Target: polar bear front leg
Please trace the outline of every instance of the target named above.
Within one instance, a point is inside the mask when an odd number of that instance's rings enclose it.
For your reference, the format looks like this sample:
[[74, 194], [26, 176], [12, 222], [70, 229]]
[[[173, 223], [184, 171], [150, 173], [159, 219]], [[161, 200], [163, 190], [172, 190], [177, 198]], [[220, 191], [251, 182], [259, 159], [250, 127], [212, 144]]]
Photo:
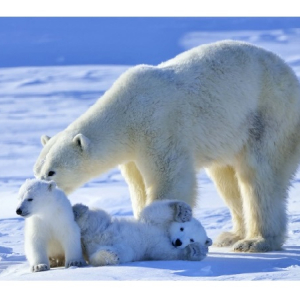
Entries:
[[76, 228], [71, 228], [66, 232], [70, 232], [70, 234], [62, 239], [62, 246], [64, 250], [65, 254], [65, 267], [67, 268], [72, 266], [83, 267], [81, 266], [86, 266], [86, 263], [83, 257], [81, 243], [81, 238], [79, 230], [77, 224], [74, 224]]
[[170, 199], [179, 199], [185, 202], [193, 208], [195, 204], [197, 181], [196, 178], [195, 166], [192, 159], [193, 155], [187, 151], [170, 149], [161, 147], [155, 151], [155, 149], [159, 146], [154, 144], [145, 149], [146, 154], [138, 160], [137, 164], [144, 179], [147, 197], [146, 206], [157, 200]]
[[238, 184], [236, 176], [235, 171], [232, 167], [228, 166], [224, 167], [217, 166], [213, 166], [206, 170], [207, 174], [211, 177], [220, 195], [228, 206], [230, 210], [230, 212], [232, 219], [233, 227], [232, 231], [226, 232], [222, 232], [217, 238], [214, 242], [214, 246], [222, 247], [226, 247], [231, 246], [237, 242], [245, 237], [245, 231], [243, 215], [243, 207], [242, 198]]
[[129, 189], [130, 195], [133, 211], [135, 218], [138, 218], [142, 209], [145, 207], [146, 203], [146, 191], [144, 181], [142, 176], [135, 163], [133, 162], [129, 162], [119, 166], [121, 173], [124, 177], [128, 185]]
[[206, 246], [202, 246], [198, 243], [192, 243], [194, 244], [190, 244], [183, 249], [184, 260], [196, 261], [200, 261], [204, 259], [207, 255], [208, 251], [208, 247]]
[[190, 244], [184, 248], [177, 248], [170, 245], [169, 240], [166, 240], [166, 242], [161, 244], [156, 247], [153, 248], [151, 255], [151, 259], [156, 260], [180, 260], [199, 261], [203, 260], [207, 255], [208, 251], [208, 247], [206, 246], [202, 246], [198, 243], [194, 243]]
[[30, 265], [30, 270], [33, 272], [37, 272], [49, 270], [50, 268], [49, 260], [47, 252], [47, 245], [46, 241], [34, 238], [30, 238], [29, 240], [25, 241], [25, 253]]

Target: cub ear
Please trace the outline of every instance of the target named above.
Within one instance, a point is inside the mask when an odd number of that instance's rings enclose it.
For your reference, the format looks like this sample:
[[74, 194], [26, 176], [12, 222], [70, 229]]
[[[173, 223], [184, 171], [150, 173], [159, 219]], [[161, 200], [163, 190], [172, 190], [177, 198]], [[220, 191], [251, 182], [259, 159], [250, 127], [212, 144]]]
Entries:
[[42, 135], [41, 138], [41, 143], [44, 147], [48, 141], [49, 141], [51, 137], [50, 137], [46, 135]]
[[209, 238], [207, 238], [205, 244], [205, 246], [211, 246], [212, 244], [212, 240]]
[[52, 180], [48, 182], [48, 189], [51, 193], [53, 190], [54, 189], [55, 189], [57, 185], [56, 184], [53, 180]]
[[81, 151], [83, 151], [87, 149], [90, 142], [90, 141], [87, 137], [82, 134], [78, 134], [73, 138], [73, 142], [79, 147]]
[[86, 212], [87, 212], [89, 208], [87, 208], [89, 207], [82, 204], [76, 204], [72, 207], [75, 219], [77, 219]]

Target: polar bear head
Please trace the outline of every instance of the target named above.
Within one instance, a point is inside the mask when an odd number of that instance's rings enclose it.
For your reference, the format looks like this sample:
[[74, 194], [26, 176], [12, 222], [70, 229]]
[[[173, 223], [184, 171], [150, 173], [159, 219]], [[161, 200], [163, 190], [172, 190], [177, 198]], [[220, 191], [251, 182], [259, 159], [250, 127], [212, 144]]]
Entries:
[[77, 204], [76, 204], [72, 207], [75, 220], [81, 230], [82, 237], [95, 235], [98, 232], [103, 232], [108, 226], [111, 222], [111, 216], [103, 210], [101, 209], [91, 208], [91, 209], [87, 206], [79, 203]]
[[53, 198], [57, 197], [56, 193], [64, 193], [56, 188], [56, 185], [54, 181], [49, 181], [49, 182], [41, 180], [33, 179], [27, 179], [24, 184], [20, 188], [18, 197], [19, 199], [19, 203], [16, 212], [19, 215], [23, 217], [29, 217], [38, 214], [42, 214], [46, 211], [47, 213], [47, 208], [49, 204], [53, 202]]
[[178, 248], [184, 248], [190, 244], [194, 243], [198, 243], [203, 246], [207, 246], [207, 247], [212, 245], [212, 239], [208, 238], [205, 230], [201, 223], [197, 219], [193, 218], [190, 221], [182, 223], [178, 222], [172, 222], [170, 226], [169, 232], [172, 243], [172, 245]]
[[86, 182], [91, 178], [90, 173], [94, 168], [93, 162], [91, 159], [89, 151], [89, 139], [83, 134], [66, 130], [59, 133], [51, 138], [45, 135], [41, 137], [41, 142], [44, 147], [39, 156], [34, 166], [34, 174], [36, 178], [48, 181], [53, 180], [57, 183], [58, 187], [62, 189], [67, 195]]

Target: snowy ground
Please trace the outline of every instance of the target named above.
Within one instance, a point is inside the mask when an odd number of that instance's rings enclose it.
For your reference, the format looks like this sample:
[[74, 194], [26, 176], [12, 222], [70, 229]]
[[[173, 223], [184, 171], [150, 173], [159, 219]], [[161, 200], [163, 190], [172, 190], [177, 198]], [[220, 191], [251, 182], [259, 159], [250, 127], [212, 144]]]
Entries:
[[[117, 65], [85, 65], [81, 66], [1, 68], [0, 73], [0, 126], [1, 132], [0, 151], [0, 281], [26, 281], [30, 280], [49, 281], [55, 280], [90, 281], [94, 280], [103, 281], [205, 281], [219, 281], [272, 280], [289, 281], [300, 280], [300, 171], [297, 175], [290, 191], [288, 203], [289, 224], [287, 240], [282, 251], [259, 254], [232, 253], [229, 248], [220, 248], [211, 247], [208, 257], [200, 262], [176, 261], [150, 261], [129, 263], [119, 266], [94, 268], [90, 267], [65, 269], [61, 268], [39, 273], [30, 273], [24, 254], [23, 243], [24, 239], [23, 232], [24, 220], [15, 214], [18, 189], [25, 179], [33, 176], [32, 167], [41, 149], [40, 138], [42, 134], [53, 135], [64, 128], [97, 100], [112, 83], [129, 66]], [[179, 41], [184, 50], [202, 43], [228, 38], [244, 40], [263, 46], [283, 56], [300, 78], [300, 29], [291, 29], [287, 30], [235, 31], [209, 33], [203, 32], [190, 32], [183, 35]], [[132, 212], [128, 189], [118, 169], [114, 169], [83, 186], [71, 195], [70, 199], [73, 204], [79, 202], [105, 209], [115, 216], [132, 216]], [[206, 228], [209, 236], [214, 239], [221, 231], [231, 229], [230, 213], [218, 195], [212, 183], [203, 171], [199, 175], [199, 199], [195, 214]]]

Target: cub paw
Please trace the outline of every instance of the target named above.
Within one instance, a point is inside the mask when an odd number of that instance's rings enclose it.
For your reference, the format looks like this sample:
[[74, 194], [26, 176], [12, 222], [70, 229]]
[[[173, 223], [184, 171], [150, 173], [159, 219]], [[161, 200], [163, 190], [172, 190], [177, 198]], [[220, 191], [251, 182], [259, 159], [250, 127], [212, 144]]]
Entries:
[[66, 263], [65, 266], [67, 268], [74, 266], [77, 267], [82, 267], [87, 265], [85, 261], [82, 259], [78, 259], [80, 260], [71, 260]]
[[115, 265], [119, 264], [120, 260], [118, 255], [114, 252], [110, 250], [101, 250], [95, 253], [91, 256], [89, 261], [91, 265], [96, 266]]
[[47, 264], [36, 264], [38, 265], [34, 265], [31, 267], [31, 271], [33, 272], [37, 272], [49, 270], [49, 268]]
[[184, 202], [179, 201], [174, 203], [173, 204], [173, 205], [175, 209], [174, 221], [179, 222], [187, 222], [191, 220], [192, 216], [192, 210], [190, 206]]
[[198, 243], [194, 243], [189, 245], [184, 248], [184, 253], [186, 260], [196, 261], [200, 261], [204, 259], [207, 255], [208, 251], [208, 247], [206, 246], [202, 246]]
[[65, 266], [65, 260], [63, 256], [62, 258], [60, 257], [58, 258], [49, 258], [50, 266], [50, 268], [62, 267]]

